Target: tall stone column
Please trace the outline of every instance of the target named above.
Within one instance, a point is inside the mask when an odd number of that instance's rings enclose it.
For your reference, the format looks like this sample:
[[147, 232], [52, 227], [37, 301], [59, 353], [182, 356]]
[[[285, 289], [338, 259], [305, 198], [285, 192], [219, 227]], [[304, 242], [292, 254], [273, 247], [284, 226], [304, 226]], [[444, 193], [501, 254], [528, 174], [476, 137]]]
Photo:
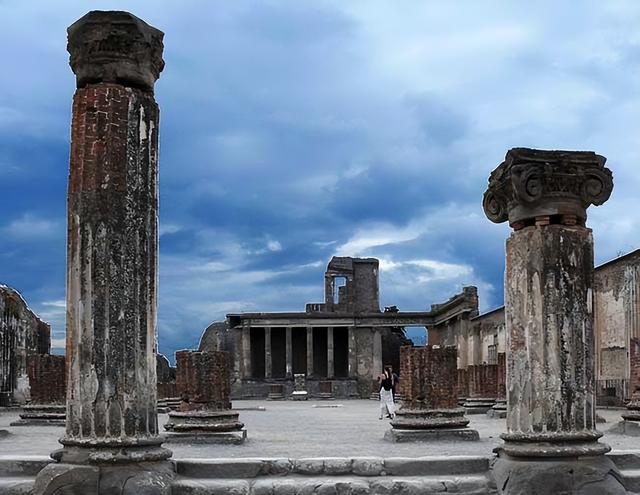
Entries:
[[286, 368], [285, 369], [287, 378], [293, 378], [292, 354], [292, 327], [286, 327], [285, 332], [285, 364]]
[[592, 304], [593, 266], [593, 242], [590, 229], [585, 227], [587, 206], [600, 205], [608, 199], [613, 185], [611, 171], [604, 167], [605, 158], [592, 152], [546, 151], [516, 148], [508, 152], [504, 161], [491, 175], [483, 206], [488, 218], [497, 223], [507, 221], [514, 230], [506, 243], [505, 303], [507, 344], [507, 431], [502, 436], [505, 442], [497, 450], [499, 458], [493, 470], [501, 493], [537, 493], [541, 485], [550, 493], [625, 493], [611, 473], [614, 467], [604, 455], [611, 448], [597, 441], [601, 435], [595, 428], [594, 346]]
[[[158, 142], [159, 112], [152, 89], [162, 69], [163, 33], [127, 12], [92, 11], [68, 28], [68, 48], [71, 68], [76, 75], [77, 87], [73, 102], [69, 183], [68, 189], [67, 284], [67, 336], [66, 349], [68, 381], [66, 433], [62, 439], [63, 449], [52, 456], [61, 463], [50, 465], [37, 479], [35, 493], [56, 493], [65, 485], [64, 493], [138, 493], [142, 486], [158, 485], [157, 493], [165, 493], [172, 468], [167, 459], [172, 453], [163, 447], [158, 432], [156, 406], [156, 355], [158, 164]], [[67, 491], [66, 483], [79, 487], [77, 491]]]
[[271, 338], [271, 327], [265, 327], [265, 378], [270, 379], [272, 376], [272, 361]]
[[334, 331], [333, 327], [328, 327], [327, 330], [327, 378], [333, 379], [335, 374], [334, 357]]
[[241, 333], [242, 361], [242, 374], [243, 378], [248, 379], [252, 378], [251, 353], [251, 349], [250, 328], [249, 324], [245, 320]]
[[349, 378], [357, 377], [357, 350], [356, 327], [348, 327], [348, 374]]
[[307, 378], [311, 377], [314, 373], [314, 368], [313, 333], [313, 327], [307, 327], [306, 330], [307, 334], [306, 336], [307, 358]]

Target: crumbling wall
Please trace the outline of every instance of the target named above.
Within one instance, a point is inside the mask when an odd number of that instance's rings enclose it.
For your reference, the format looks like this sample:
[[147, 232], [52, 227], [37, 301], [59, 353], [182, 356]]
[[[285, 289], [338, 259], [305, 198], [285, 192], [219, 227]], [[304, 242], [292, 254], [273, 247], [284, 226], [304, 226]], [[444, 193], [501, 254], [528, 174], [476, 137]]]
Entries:
[[630, 343], [635, 339], [640, 338], [640, 291], [638, 287], [640, 280], [640, 249], [604, 264], [596, 269], [594, 285], [594, 324], [596, 347], [596, 382], [598, 402], [603, 405], [622, 405], [629, 398], [634, 386], [630, 382], [629, 378], [638, 375], [639, 371], [632, 368], [634, 351]]
[[176, 376], [176, 368], [171, 366], [167, 357], [161, 354], [157, 354], [156, 359], [157, 389], [158, 387], [158, 399], [172, 398], [177, 397]]
[[176, 352], [177, 375], [176, 380], [178, 393], [182, 400], [181, 410], [187, 410], [203, 408], [215, 410], [231, 409], [230, 394], [229, 369], [229, 357], [228, 353], [221, 351], [206, 352], [182, 350]]
[[48, 354], [50, 350], [50, 326], [44, 322], [29, 308], [24, 300], [16, 290], [0, 284], [0, 391], [11, 393], [15, 402], [23, 405], [29, 398], [29, 381], [27, 369], [27, 356], [37, 354]]

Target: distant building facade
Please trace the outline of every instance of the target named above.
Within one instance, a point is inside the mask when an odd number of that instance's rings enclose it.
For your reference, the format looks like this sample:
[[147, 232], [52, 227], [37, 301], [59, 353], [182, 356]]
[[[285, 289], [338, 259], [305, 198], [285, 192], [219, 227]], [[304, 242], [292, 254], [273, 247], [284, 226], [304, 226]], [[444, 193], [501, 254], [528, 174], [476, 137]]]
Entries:
[[399, 364], [399, 347], [412, 343], [405, 337], [404, 328], [408, 326], [429, 326], [477, 310], [477, 294], [474, 287], [444, 304], [432, 306], [431, 311], [403, 312], [392, 306], [381, 312], [379, 300], [379, 261], [373, 258], [332, 257], [324, 276], [325, 302], [307, 304], [305, 312], [277, 313], [240, 313], [227, 315], [226, 321], [213, 323], [205, 330], [200, 343], [200, 350], [227, 350], [232, 355], [232, 397], [267, 397], [273, 385], [281, 385], [285, 396], [292, 394], [295, 374], [306, 375], [306, 387], [311, 397], [329, 393], [335, 397], [353, 397], [368, 398], [376, 389], [374, 382], [385, 364], [392, 364], [397, 371]]
[[[635, 390], [640, 390], [640, 250], [636, 250], [599, 266], [595, 268], [593, 301], [597, 399], [599, 405], [623, 405]], [[504, 358], [506, 350], [506, 339], [504, 306], [483, 314], [463, 313], [428, 327], [428, 340], [429, 344], [456, 345], [458, 352], [458, 378], [459, 396], [464, 397], [499, 395], [504, 384]], [[495, 380], [487, 380], [486, 376], [492, 376], [495, 367]], [[476, 376], [484, 376], [485, 380], [477, 380]]]
[[20, 294], [14, 289], [0, 284], [0, 399], [4, 402], [10, 401], [23, 405], [29, 398], [29, 381], [27, 369], [28, 356], [38, 354], [49, 354], [51, 342], [50, 333], [50, 326], [39, 318], [28, 306]]

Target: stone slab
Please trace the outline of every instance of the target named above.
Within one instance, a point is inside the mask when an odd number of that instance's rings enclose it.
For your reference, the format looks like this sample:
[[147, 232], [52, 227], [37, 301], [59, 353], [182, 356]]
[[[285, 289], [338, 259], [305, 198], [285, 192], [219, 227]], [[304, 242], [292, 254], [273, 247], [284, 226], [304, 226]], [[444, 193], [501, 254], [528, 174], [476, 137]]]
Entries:
[[47, 419], [29, 418], [27, 419], [20, 419], [9, 424], [13, 427], [16, 426], [56, 426], [65, 427], [65, 419]]
[[607, 431], [611, 433], [616, 433], [636, 437], [640, 437], [640, 423], [634, 421], [630, 421], [622, 420]]
[[169, 443], [186, 443], [190, 444], [194, 443], [201, 444], [243, 444], [247, 437], [247, 433], [246, 429], [241, 429], [243, 430], [224, 432], [169, 432], [165, 434], [164, 442]]
[[503, 419], [507, 417], [507, 412], [506, 410], [498, 409], [494, 409], [492, 408], [486, 412], [486, 416], [489, 418], [496, 419]]
[[467, 415], [481, 414], [485, 414], [490, 410], [491, 410], [493, 406], [491, 403], [490, 405], [484, 406], [464, 407], [465, 413]]
[[384, 439], [391, 442], [427, 442], [436, 441], [459, 440], [475, 441], [479, 440], [479, 435], [476, 430], [465, 428], [459, 429], [423, 430], [406, 430], [392, 429], [385, 431]]

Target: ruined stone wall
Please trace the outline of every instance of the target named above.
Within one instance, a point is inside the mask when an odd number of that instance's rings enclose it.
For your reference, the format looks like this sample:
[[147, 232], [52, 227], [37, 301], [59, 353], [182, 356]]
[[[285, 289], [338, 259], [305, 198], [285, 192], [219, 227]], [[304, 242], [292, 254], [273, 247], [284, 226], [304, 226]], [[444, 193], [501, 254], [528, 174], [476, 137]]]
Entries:
[[465, 397], [463, 398], [469, 397], [469, 377], [468, 368], [457, 368], [457, 392], [459, 397]]
[[33, 404], [64, 404], [66, 401], [66, 379], [65, 356], [45, 354], [28, 355], [27, 364], [27, 371], [29, 379], [31, 402]]
[[166, 356], [159, 354], [157, 356], [156, 368], [158, 395], [158, 399], [173, 398], [177, 396], [176, 377], [176, 368], [171, 366]]
[[364, 261], [354, 260], [354, 279], [355, 291], [354, 310], [356, 313], [363, 312], [376, 312], [380, 311], [379, 300], [379, 288], [378, 265], [378, 260]]
[[506, 398], [506, 352], [498, 352], [497, 375], [497, 398]]
[[0, 285], [0, 391], [12, 393], [14, 401], [23, 405], [29, 398], [29, 382], [27, 368], [27, 356], [37, 354], [46, 354], [50, 352], [50, 326], [44, 322], [31, 310], [18, 292], [14, 289]]
[[640, 338], [640, 291], [638, 287], [640, 280], [640, 249], [598, 267], [595, 272], [594, 295], [594, 323], [596, 347], [596, 384], [599, 403], [603, 405], [622, 405], [630, 396], [631, 390], [629, 377], [637, 373], [631, 366], [631, 357], [633, 350], [630, 344], [631, 340]]
[[417, 347], [403, 346], [400, 351], [400, 369], [402, 378], [399, 384], [399, 393], [404, 396], [403, 407], [410, 409], [423, 408], [432, 409], [453, 408], [457, 407], [457, 377], [456, 356], [457, 352], [455, 346], [439, 347], [441, 346], [429, 346]]

